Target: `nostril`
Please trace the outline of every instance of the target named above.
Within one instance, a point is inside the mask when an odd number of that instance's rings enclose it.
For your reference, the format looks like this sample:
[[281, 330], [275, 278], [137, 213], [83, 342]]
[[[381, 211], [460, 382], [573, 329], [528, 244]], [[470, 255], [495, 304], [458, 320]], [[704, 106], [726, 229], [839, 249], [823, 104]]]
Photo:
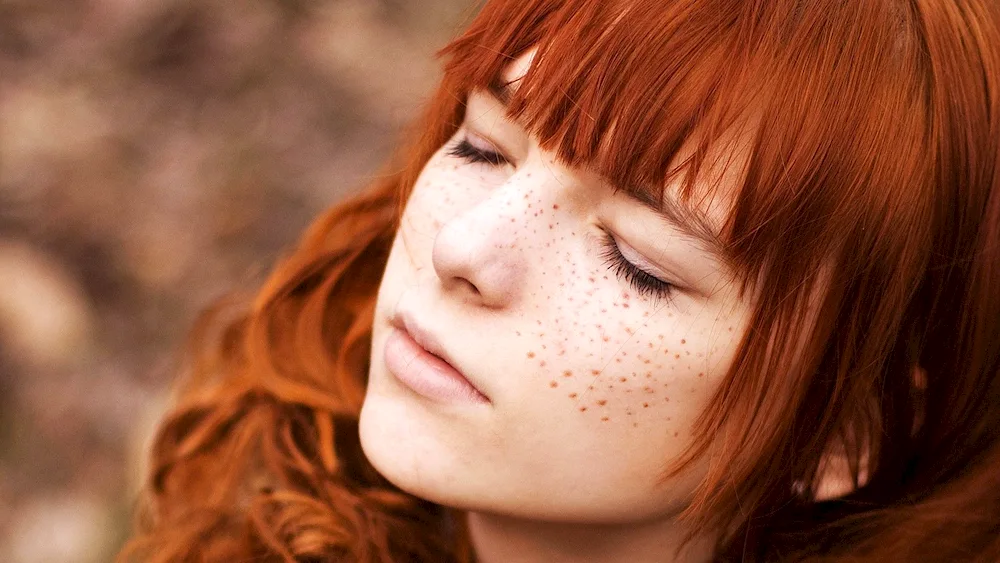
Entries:
[[442, 280], [443, 285], [450, 291], [477, 298], [482, 297], [482, 293], [476, 285], [467, 278], [459, 276], [456, 276], [448, 279]]
[[468, 280], [463, 278], [457, 280], [460, 284], [464, 285], [467, 290], [477, 297], [481, 296], [481, 293], [474, 283]]

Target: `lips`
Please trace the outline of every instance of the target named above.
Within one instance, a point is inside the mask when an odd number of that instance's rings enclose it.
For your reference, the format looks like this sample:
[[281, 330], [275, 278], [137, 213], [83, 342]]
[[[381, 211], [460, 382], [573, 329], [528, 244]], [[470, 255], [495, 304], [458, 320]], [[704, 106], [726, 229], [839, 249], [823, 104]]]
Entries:
[[416, 323], [410, 314], [404, 313], [399, 315], [398, 319], [398, 323], [392, 323], [398, 327], [404, 329], [416, 343], [430, 353], [447, 363], [454, 368], [454, 364], [447, 353], [434, 335], [428, 332]]
[[386, 341], [385, 356], [387, 366], [397, 379], [418, 393], [442, 402], [458, 402], [462, 401], [489, 402], [488, 397], [467, 379], [435, 335], [417, 323], [412, 315], [404, 312], [393, 317], [390, 323], [394, 329]]

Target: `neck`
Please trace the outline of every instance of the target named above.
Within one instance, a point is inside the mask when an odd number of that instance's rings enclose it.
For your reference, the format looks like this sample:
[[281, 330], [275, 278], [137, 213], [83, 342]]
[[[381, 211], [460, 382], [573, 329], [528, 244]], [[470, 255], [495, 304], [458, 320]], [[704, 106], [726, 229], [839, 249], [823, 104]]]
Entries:
[[542, 522], [482, 513], [469, 513], [467, 517], [469, 533], [478, 563], [617, 563], [623, 561], [638, 563], [654, 562], [693, 563], [710, 561], [714, 542], [712, 537], [696, 537], [678, 550], [687, 531], [673, 519], [627, 524], [601, 525]]

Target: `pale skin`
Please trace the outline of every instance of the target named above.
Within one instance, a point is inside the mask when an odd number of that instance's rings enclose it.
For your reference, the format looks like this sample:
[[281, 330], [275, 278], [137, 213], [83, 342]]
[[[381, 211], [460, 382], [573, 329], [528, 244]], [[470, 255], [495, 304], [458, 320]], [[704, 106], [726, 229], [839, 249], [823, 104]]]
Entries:
[[[614, 188], [594, 172], [563, 166], [518, 125], [505, 117], [503, 102], [483, 90], [470, 94], [463, 126], [427, 163], [415, 186], [394, 243], [376, 305], [369, 387], [360, 421], [362, 447], [377, 470], [402, 489], [433, 502], [466, 511], [474, 545], [480, 562], [702, 561], [709, 557], [712, 534], [701, 535], [677, 554], [680, 539], [687, 531], [675, 516], [686, 507], [705, 467], [698, 462], [682, 474], [665, 480], [664, 470], [690, 443], [693, 424], [729, 368], [750, 310], [716, 248]], [[388, 371], [382, 356], [392, 317], [404, 309], [438, 338], [455, 365], [489, 400], [485, 403], [440, 403], [413, 392]], [[616, 245], [623, 258], [654, 278], [672, 285], [669, 295], [640, 289], [609, 260], [608, 245]], [[507, 163], [472, 162], [455, 148], [463, 141], [480, 154], [499, 153]], [[505, 78], [513, 81], [530, 66], [530, 54], [511, 65]], [[707, 221], [719, 218], [711, 208], [700, 210]]]

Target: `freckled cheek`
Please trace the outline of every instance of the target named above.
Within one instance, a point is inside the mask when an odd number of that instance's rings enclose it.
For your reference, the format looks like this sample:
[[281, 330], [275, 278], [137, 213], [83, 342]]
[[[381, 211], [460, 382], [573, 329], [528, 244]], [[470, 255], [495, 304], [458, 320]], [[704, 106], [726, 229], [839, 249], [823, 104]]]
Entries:
[[562, 405], [587, 421], [636, 427], [655, 419], [662, 420], [665, 410], [670, 410], [675, 365], [665, 348], [665, 342], [646, 332], [649, 307], [624, 290], [618, 280], [600, 267], [587, 267], [572, 261], [559, 261], [558, 267], [563, 275], [550, 275], [548, 283], [557, 287], [544, 294], [546, 314], [535, 315], [530, 331], [518, 335], [526, 344], [524, 360], [528, 366], [532, 383], [540, 388], [547, 404], [558, 408]]
[[669, 370], [660, 365], [658, 372], [653, 365], [641, 370], [632, 360], [626, 365], [610, 363], [594, 357], [575, 358], [571, 361], [553, 360], [543, 351], [529, 350], [525, 356], [537, 377], [532, 377], [533, 384], [541, 388], [536, 397], [545, 408], [568, 412], [586, 422], [620, 425], [636, 428], [644, 424], [669, 422], [668, 417], [677, 403], [674, 391], [680, 391]]

